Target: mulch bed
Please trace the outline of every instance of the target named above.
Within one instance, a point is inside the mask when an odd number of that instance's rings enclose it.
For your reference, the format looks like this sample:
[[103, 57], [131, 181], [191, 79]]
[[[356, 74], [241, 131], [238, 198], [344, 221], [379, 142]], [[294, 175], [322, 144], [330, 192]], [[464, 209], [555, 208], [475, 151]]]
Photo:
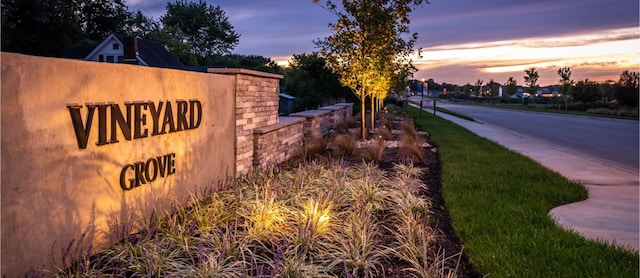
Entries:
[[[443, 249], [446, 254], [450, 255], [458, 253], [462, 250], [462, 246], [451, 224], [451, 219], [445, 204], [442, 193], [442, 186], [440, 176], [440, 167], [438, 155], [430, 150], [425, 149], [423, 153], [425, 155], [426, 165], [423, 165], [428, 169], [422, 179], [427, 186], [427, 191], [424, 192], [426, 197], [432, 201], [432, 215], [436, 221], [432, 222], [432, 228], [441, 236], [439, 244]], [[457, 267], [457, 273], [458, 277], [482, 277], [475, 270], [464, 251]], [[450, 260], [448, 263], [453, 264]], [[454, 268], [454, 265], [449, 266]], [[423, 166], [419, 164], [417, 166]]]

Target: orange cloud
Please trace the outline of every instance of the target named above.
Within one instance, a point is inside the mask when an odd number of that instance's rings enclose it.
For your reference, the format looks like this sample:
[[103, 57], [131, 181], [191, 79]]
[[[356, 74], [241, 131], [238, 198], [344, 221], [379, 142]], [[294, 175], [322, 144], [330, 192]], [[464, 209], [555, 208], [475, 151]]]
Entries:
[[[415, 58], [415, 64], [419, 71], [414, 75], [418, 78], [433, 78], [438, 82], [461, 84], [472, 83], [479, 79], [491, 79], [500, 80], [509, 76], [517, 77], [523, 74], [524, 69], [532, 67], [545, 70], [545, 76], [540, 72], [540, 84], [557, 84], [555, 70], [560, 67], [567, 66], [571, 67], [573, 73], [586, 72], [594, 76], [579, 77], [597, 81], [603, 81], [619, 74], [626, 69], [637, 71], [640, 67], [640, 36], [637, 28], [620, 29], [610, 30], [596, 34], [585, 34], [569, 35], [561, 37], [541, 37], [519, 40], [471, 43], [456, 45], [447, 45], [424, 48], [421, 59]], [[443, 76], [437, 72], [443, 70], [447, 71], [449, 75]], [[450, 72], [453, 67], [458, 72]], [[438, 75], [442, 80], [433, 77]]]

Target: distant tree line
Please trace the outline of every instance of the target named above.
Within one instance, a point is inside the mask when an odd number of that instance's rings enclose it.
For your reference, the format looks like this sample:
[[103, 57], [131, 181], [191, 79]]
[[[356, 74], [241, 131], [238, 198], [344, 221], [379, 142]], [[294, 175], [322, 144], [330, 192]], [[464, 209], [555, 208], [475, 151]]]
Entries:
[[2, 20], [2, 51], [53, 57], [64, 57], [66, 51], [73, 45], [95, 45], [103, 40], [111, 33], [119, 33], [160, 42], [186, 65], [204, 65], [208, 58], [215, 55], [228, 54], [238, 44], [239, 36], [234, 30], [223, 10], [218, 6], [209, 5], [203, 0], [196, 2], [188, 2], [184, 0], [166, 3], [166, 13], [157, 20], [145, 16], [140, 11], [130, 12], [123, 0], [4, 0], [0, 3]]
[[296, 111], [315, 108], [333, 100], [356, 102], [357, 98], [346, 88], [341, 85], [337, 77], [327, 66], [323, 58], [318, 57], [317, 53], [293, 55], [288, 68], [283, 68], [270, 58], [258, 55], [242, 55], [230, 53], [238, 44], [240, 37], [235, 31], [224, 11], [220, 6], [209, 5], [204, 1], [190, 2], [182, 0], [166, 3], [166, 13], [158, 19], [149, 18], [140, 11], [130, 12], [123, 0], [3, 0], [0, 4], [2, 33], [1, 51], [48, 57], [65, 57], [66, 52], [73, 46], [94, 47], [113, 32], [159, 42], [185, 65], [238, 68], [243, 68], [285, 75], [281, 83], [281, 91], [296, 97], [295, 104]]
[[[552, 86], [558, 90], [564, 109], [573, 106], [573, 110], [584, 110], [596, 107], [620, 107], [639, 108], [639, 72], [624, 70], [617, 81], [609, 80], [602, 82], [598, 82], [587, 79], [578, 81], [571, 80], [571, 67], [560, 67], [557, 72], [560, 78], [557, 85]], [[440, 84], [431, 79], [426, 82], [430, 91], [435, 92], [448, 92], [447, 97], [441, 93], [440, 97], [468, 99], [473, 95], [480, 96], [489, 100], [497, 100], [503, 102], [509, 102], [508, 98], [518, 93], [518, 81], [513, 77], [509, 77], [504, 84], [497, 83], [492, 79], [483, 87], [484, 81], [479, 79], [473, 84], [457, 85], [444, 83]], [[524, 71], [524, 91], [534, 97], [540, 87], [537, 83], [540, 73], [534, 68], [529, 68]], [[417, 91], [417, 80], [410, 80], [409, 85], [410, 90]], [[501, 85], [503, 90], [503, 96], [500, 100], [498, 95]], [[553, 102], [553, 99], [549, 100], [541, 99], [537, 102]]]

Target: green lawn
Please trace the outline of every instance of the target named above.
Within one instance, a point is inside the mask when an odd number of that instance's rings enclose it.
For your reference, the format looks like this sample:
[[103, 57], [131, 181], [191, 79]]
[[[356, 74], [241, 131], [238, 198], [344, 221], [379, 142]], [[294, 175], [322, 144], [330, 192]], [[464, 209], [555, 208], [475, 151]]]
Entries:
[[441, 174], [444, 198], [452, 218], [453, 225], [471, 261], [482, 274], [492, 277], [638, 277], [639, 265], [639, 254], [605, 244], [588, 241], [574, 233], [563, 230], [548, 216], [548, 211], [556, 206], [585, 199], [588, 193], [581, 185], [571, 182], [526, 157], [508, 150], [492, 141], [482, 138], [459, 126], [429, 113], [422, 113], [421, 118], [417, 109], [410, 108], [409, 113], [415, 118], [418, 125], [431, 134], [430, 140], [438, 149], [441, 165]]

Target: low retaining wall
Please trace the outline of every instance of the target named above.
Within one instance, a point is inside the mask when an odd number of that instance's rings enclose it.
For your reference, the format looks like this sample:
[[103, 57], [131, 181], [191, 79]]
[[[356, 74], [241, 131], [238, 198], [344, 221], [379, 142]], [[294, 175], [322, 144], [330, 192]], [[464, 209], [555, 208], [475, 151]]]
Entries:
[[327, 117], [325, 124], [332, 127], [348, 118], [352, 116], [353, 103], [341, 103], [335, 105], [327, 106], [318, 108], [318, 110], [326, 110], [331, 111]]
[[353, 104], [349, 103], [342, 103], [337, 105], [322, 107], [317, 110], [304, 111], [292, 114], [288, 117], [280, 117], [280, 123], [262, 128], [258, 128], [254, 130], [254, 168], [261, 168], [286, 161], [295, 155], [297, 150], [306, 139], [325, 135], [339, 123], [347, 119], [352, 117]]
[[291, 117], [280, 117], [280, 123], [268, 127], [255, 129], [254, 162], [253, 167], [260, 168], [266, 167], [283, 162], [294, 156], [303, 139], [303, 124], [306, 119]]
[[298, 117], [306, 119], [303, 125], [303, 131], [304, 137], [311, 138], [316, 137], [320, 137], [326, 135], [329, 131], [330, 126], [329, 124], [331, 115], [332, 115], [330, 110], [308, 110], [304, 111], [290, 114], [290, 117]]
[[322, 107], [315, 110], [308, 110], [290, 114], [289, 117], [298, 117], [305, 118], [305, 120], [303, 132], [305, 137], [310, 138], [323, 136], [329, 133], [330, 130], [337, 124], [352, 116], [353, 103], [342, 103], [335, 105]]

